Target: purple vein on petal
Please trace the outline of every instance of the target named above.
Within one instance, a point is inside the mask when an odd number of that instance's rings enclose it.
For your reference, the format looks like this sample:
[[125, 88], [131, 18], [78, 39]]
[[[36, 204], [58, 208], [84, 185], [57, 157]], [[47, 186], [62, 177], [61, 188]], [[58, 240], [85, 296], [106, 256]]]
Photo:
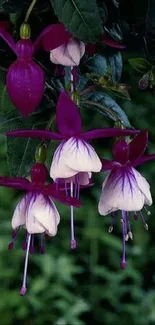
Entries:
[[34, 138], [38, 138], [52, 140], [61, 140], [63, 138], [61, 134], [54, 132], [43, 130], [18, 130], [14, 131], [6, 132], [6, 135], [9, 136], [13, 137]]
[[74, 102], [68, 95], [65, 91], [62, 91], [59, 97], [56, 110], [56, 116], [58, 128], [61, 134], [65, 136], [66, 135], [67, 135], [71, 136], [76, 134], [81, 133], [81, 123], [82, 123], [79, 111], [77, 106]]
[[101, 171], [106, 171], [111, 170], [120, 166], [121, 166], [119, 162], [115, 161], [111, 161], [106, 159], [101, 159], [102, 164], [102, 168]]
[[102, 129], [95, 129], [88, 131], [84, 133], [83, 132], [83, 137], [85, 140], [94, 139], [105, 137], [111, 137], [126, 136], [135, 135], [139, 133], [141, 131], [137, 130], [122, 129], [116, 128], [104, 128]]
[[132, 161], [133, 161], [142, 156], [146, 149], [148, 142], [148, 132], [145, 130], [139, 133], [129, 144], [129, 160]]

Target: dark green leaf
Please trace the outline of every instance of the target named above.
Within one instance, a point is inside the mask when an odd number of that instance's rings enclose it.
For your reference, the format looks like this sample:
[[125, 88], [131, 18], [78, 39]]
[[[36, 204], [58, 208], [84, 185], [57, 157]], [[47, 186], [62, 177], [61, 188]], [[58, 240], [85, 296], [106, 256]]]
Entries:
[[51, 0], [51, 3], [60, 22], [61, 21], [65, 25], [74, 36], [84, 41], [89, 42], [95, 42], [100, 36], [102, 32], [101, 23], [101, 19], [98, 8], [96, 2], [96, 0], [89, 0], [89, 4], [87, 0]]
[[149, 62], [146, 60], [142, 58], [133, 58], [128, 60], [129, 64], [133, 67], [132, 68], [141, 73], [145, 73], [149, 71], [147, 70], [149, 70], [151, 66]]
[[[115, 100], [110, 97], [106, 94], [102, 92], [95, 92], [89, 97], [89, 101], [96, 102], [106, 107], [107, 109], [105, 110], [101, 108], [103, 107], [97, 107], [96, 105], [96, 109], [101, 113], [108, 116], [115, 121], [120, 120], [122, 121], [125, 127], [131, 127], [129, 120], [125, 113], [121, 108], [116, 102]], [[83, 101], [83, 103], [87, 102], [88, 101]]]
[[87, 61], [87, 66], [89, 70], [90, 71], [102, 76], [106, 74], [107, 74], [108, 70], [108, 66], [106, 57], [102, 55], [96, 55], [94, 56], [90, 59]]
[[[27, 176], [28, 173], [34, 161], [35, 150], [37, 146], [40, 142], [40, 140], [34, 139], [11, 138], [7, 137], [7, 155], [10, 172], [11, 176]], [[46, 115], [39, 113], [35, 113], [30, 116], [25, 120], [18, 111], [14, 109], [14, 111], [4, 114], [0, 116], [0, 132], [4, 132], [12, 130], [21, 129], [30, 129], [39, 128], [39, 127], [44, 129], [47, 124], [47, 119], [45, 122]]]
[[[0, 12], [10, 13], [23, 12], [27, 10], [32, 1], [33, 0], [21, 0], [23, 1], [15, 0], [0, 0]], [[47, 10], [48, 7], [49, 9], [48, 3], [49, 5], [48, 0], [44, 0], [43, 2], [39, 1], [36, 4], [34, 8], [34, 10], [42, 11]]]
[[122, 74], [123, 63], [122, 60], [122, 56], [120, 52], [118, 52], [114, 54], [109, 57], [110, 67], [111, 67], [112, 79], [114, 83], [115, 83], [119, 82]]

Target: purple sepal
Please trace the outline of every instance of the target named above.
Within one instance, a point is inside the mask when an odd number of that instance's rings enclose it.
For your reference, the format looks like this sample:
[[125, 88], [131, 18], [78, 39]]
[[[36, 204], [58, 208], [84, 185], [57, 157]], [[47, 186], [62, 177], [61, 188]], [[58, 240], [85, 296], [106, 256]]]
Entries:
[[121, 166], [119, 162], [115, 161], [111, 161], [106, 159], [101, 159], [102, 164], [102, 168], [101, 171], [106, 171], [114, 169]]
[[81, 133], [81, 119], [77, 106], [72, 99], [68, 96], [66, 92], [62, 91], [59, 97], [56, 110], [56, 116], [58, 128], [60, 132], [63, 136], [70, 136], [75, 135]]
[[0, 186], [4, 186], [13, 188], [21, 190], [29, 190], [31, 185], [31, 184], [27, 179], [20, 177], [15, 178], [5, 177], [0, 177]]
[[50, 184], [46, 186], [45, 190], [45, 194], [52, 197], [57, 200], [64, 204], [69, 205], [67, 206], [81, 207], [81, 203], [80, 200], [77, 199], [69, 196], [66, 196], [65, 190], [64, 192], [62, 191], [56, 190], [56, 186], [54, 182], [53, 184]]
[[152, 160], [155, 159], [155, 154], [151, 154], [149, 155], [143, 156], [135, 160], [132, 164], [133, 167], [135, 167], [142, 164]]
[[14, 131], [6, 132], [6, 135], [9, 136], [14, 137], [33, 138], [38, 138], [52, 140], [62, 140], [63, 138], [61, 134], [54, 132], [43, 130], [18, 130]]
[[0, 37], [5, 41], [15, 54], [16, 54], [16, 45], [12, 37], [8, 32], [1, 28], [0, 29]]
[[138, 158], [142, 156], [146, 149], [148, 142], [148, 134], [147, 130], [145, 130], [139, 133], [129, 144], [129, 159], [130, 161], [134, 161]]
[[122, 129], [116, 128], [105, 128], [101, 129], [96, 129], [88, 131], [83, 134], [83, 138], [86, 140], [99, 138], [106, 137], [113, 137], [126, 136], [135, 135], [139, 133], [141, 131], [137, 130]]
[[128, 143], [124, 140], [120, 140], [116, 141], [116, 142], [113, 147], [113, 152], [114, 160], [120, 162], [122, 164], [126, 163], [128, 161], [129, 153], [129, 147]]
[[117, 42], [111, 38], [106, 34], [104, 34], [101, 38], [101, 40], [104, 44], [109, 46], [110, 47], [120, 49], [125, 49], [126, 47], [126, 46], [122, 44]]
[[71, 34], [66, 30], [64, 25], [61, 23], [56, 24], [50, 25], [43, 30], [34, 43], [35, 49], [35, 53], [42, 45], [45, 51], [50, 51], [58, 47], [68, 41], [71, 36]]

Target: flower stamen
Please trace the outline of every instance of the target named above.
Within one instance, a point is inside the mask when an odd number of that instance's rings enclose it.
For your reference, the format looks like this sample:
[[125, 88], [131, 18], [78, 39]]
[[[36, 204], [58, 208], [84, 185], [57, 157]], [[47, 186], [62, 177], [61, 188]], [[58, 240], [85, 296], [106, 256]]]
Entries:
[[27, 237], [27, 246], [25, 258], [24, 273], [23, 277], [23, 281], [22, 286], [20, 291], [20, 295], [24, 296], [25, 295], [27, 290], [26, 285], [27, 276], [28, 260], [30, 247], [31, 239], [31, 234], [28, 234]]

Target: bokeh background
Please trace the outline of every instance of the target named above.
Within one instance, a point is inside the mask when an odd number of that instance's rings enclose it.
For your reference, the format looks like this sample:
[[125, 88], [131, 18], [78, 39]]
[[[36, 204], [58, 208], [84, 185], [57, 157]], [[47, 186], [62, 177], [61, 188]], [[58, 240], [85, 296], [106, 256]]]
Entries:
[[[76, 232], [78, 247], [74, 252], [69, 249], [70, 223], [70, 212], [68, 207], [57, 204], [61, 214], [61, 221], [58, 233], [56, 237], [46, 241], [46, 254], [42, 256], [37, 252], [29, 257], [28, 280], [28, 291], [25, 297], [18, 295], [22, 278], [24, 259], [24, 253], [21, 248], [24, 238], [24, 230], [20, 232], [15, 247], [11, 252], [7, 248], [11, 238], [11, 219], [14, 208], [19, 198], [19, 192], [10, 189], [0, 188], [0, 215], [1, 219], [0, 236], [0, 324], [7, 325], [21, 324], [26, 325], [43, 325], [47, 324], [62, 325], [82, 325], [86, 324], [125, 325], [129, 323], [136, 325], [146, 325], [155, 323], [155, 290], [154, 286], [155, 280], [155, 221], [154, 217], [155, 205], [150, 208], [152, 215], [146, 218], [150, 228], [147, 233], [140, 221], [131, 220], [134, 241], [127, 243], [127, 257], [128, 267], [123, 272], [120, 268], [121, 245], [120, 218], [118, 213], [116, 226], [112, 234], [107, 233], [110, 221], [108, 217], [102, 217], [98, 214], [97, 206], [104, 174], [94, 176], [95, 184], [93, 188], [83, 191], [80, 196], [84, 207], [75, 210]], [[137, 85], [139, 76], [134, 74], [127, 62], [128, 57], [124, 56], [125, 66], [123, 79], [132, 85], [131, 94], [132, 100], [120, 103], [126, 112], [133, 126], [137, 128], [149, 128], [149, 142], [148, 153], [155, 152], [155, 122], [154, 107], [155, 103], [154, 94], [150, 92], [140, 92]], [[153, 161], [141, 167], [140, 170], [150, 183], [153, 197], [155, 202], [155, 162]], [[93, 143], [102, 157], [110, 157], [113, 140], [100, 140]], [[0, 175], [8, 175], [6, 160], [5, 137], [0, 136]], [[100, 125], [105, 126], [111, 125], [111, 121], [94, 112], [89, 115], [89, 127]]]
[[[22, 278], [24, 263], [24, 253], [21, 248], [25, 236], [24, 231], [20, 231], [15, 247], [12, 251], [8, 251], [8, 245], [11, 240], [11, 218], [15, 207], [22, 194], [17, 191], [0, 187], [0, 325], [88, 325], [92, 324], [101, 325], [150, 325], [155, 323], [155, 204], [150, 208], [151, 216], [145, 216], [150, 230], [146, 231], [140, 221], [131, 220], [134, 241], [127, 242], [127, 269], [123, 271], [120, 268], [120, 259], [122, 248], [120, 226], [120, 217], [118, 213], [116, 226], [112, 234], [107, 233], [110, 222], [109, 217], [102, 217], [98, 214], [97, 207], [104, 175], [94, 175], [94, 187], [81, 192], [83, 207], [75, 210], [76, 234], [78, 245], [76, 251], [71, 251], [69, 246], [70, 234], [70, 212], [68, 207], [56, 203], [61, 215], [61, 221], [57, 236], [46, 241], [46, 254], [42, 256], [37, 252], [38, 241], [36, 235], [36, 253], [29, 256], [28, 279], [28, 291], [26, 297], [20, 297], [19, 292]], [[155, 152], [155, 96], [153, 91], [140, 92], [138, 85], [139, 75], [134, 73], [128, 62], [129, 58], [144, 55], [140, 50], [140, 44], [136, 36], [138, 32], [142, 32], [145, 27], [145, 20], [148, 2], [139, 0], [121, 1], [121, 14], [132, 29], [132, 35], [125, 40], [128, 46], [123, 55], [124, 67], [122, 81], [131, 85], [130, 93], [131, 101], [118, 101], [127, 114], [132, 125], [136, 128], [147, 128], [149, 132], [149, 140], [148, 153]], [[88, 127], [111, 126], [112, 122], [98, 113], [91, 111], [83, 113], [85, 123]], [[150, 184], [153, 198], [155, 203], [155, 162], [153, 161], [140, 167], [140, 172], [146, 177]], [[100, 140], [92, 142], [101, 157], [110, 158], [113, 140]], [[0, 175], [9, 175], [7, 164], [5, 137], [0, 135]], [[115, 21], [115, 12], [110, 11], [109, 18]], [[38, 23], [37, 29], [42, 28]], [[49, 148], [49, 161], [51, 153]], [[5, 128], [1, 120], [1, 126]], [[109, 1], [105, 1], [107, 5]]]

